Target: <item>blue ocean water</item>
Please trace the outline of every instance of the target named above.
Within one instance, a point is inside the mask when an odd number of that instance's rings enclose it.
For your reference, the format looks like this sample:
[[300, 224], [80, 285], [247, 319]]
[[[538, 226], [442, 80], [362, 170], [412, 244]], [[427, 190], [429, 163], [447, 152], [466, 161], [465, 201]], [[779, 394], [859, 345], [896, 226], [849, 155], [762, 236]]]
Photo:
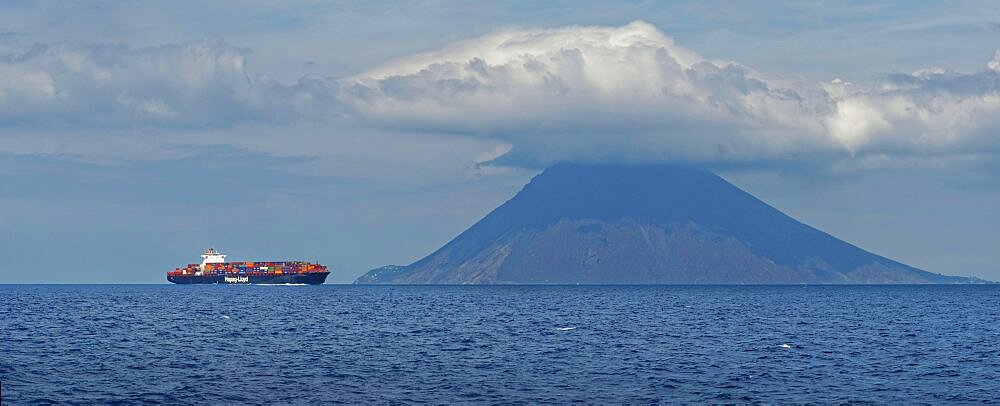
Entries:
[[853, 401], [942, 403], [1000, 401], [1000, 286], [249, 286], [111, 285], [103, 286], [0, 286], [0, 376], [3, 404], [42, 403], [114, 403], [254, 404], [430, 402], [436, 403], [553, 402], [846, 402]]

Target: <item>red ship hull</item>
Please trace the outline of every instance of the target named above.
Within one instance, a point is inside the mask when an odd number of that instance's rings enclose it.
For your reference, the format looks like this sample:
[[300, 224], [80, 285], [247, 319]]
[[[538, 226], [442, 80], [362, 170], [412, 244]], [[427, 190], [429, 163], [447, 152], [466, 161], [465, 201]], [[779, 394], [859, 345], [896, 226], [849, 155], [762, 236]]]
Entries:
[[180, 284], [303, 284], [316, 285], [324, 283], [330, 272], [312, 272], [310, 273], [271, 275], [258, 274], [250, 275], [242, 275], [238, 274], [232, 275], [168, 275], [167, 279], [170, 282]]

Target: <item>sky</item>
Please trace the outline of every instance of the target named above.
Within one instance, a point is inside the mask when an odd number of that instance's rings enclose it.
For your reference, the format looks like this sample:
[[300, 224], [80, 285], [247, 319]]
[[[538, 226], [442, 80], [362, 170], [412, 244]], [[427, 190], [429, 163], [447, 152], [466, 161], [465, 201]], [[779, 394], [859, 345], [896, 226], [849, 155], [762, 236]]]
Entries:
[[621, 163], [681, 163], [707, 167], [793, 217], [871, 251], [933, 272], [1000, 279], [1000, 4], [987, 1], [612, 2], [266, 1], [6, 1], [0, 2], [0, 283], [165, 283], [165, 271], [199, 260], [200, 251], [212, 245], [236, 260], [314, 260], [331, 267], [330, 283], [347, 283], [378, 265], [409, 263], [433, 251], [513, 195], [533, 176], [554, 162]]

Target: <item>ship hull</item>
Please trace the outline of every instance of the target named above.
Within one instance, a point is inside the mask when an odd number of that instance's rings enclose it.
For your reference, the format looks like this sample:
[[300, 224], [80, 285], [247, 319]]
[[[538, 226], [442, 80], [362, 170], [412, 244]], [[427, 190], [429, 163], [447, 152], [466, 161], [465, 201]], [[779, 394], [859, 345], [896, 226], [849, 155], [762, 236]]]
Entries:
[[312, 272], [310, 273], [274, 275], [203, 275], [199, 276], [191, 275], [167, 275], [167, 281], [178, 284], [301, 284], [318, 285], [324, 283], [330, 272]]

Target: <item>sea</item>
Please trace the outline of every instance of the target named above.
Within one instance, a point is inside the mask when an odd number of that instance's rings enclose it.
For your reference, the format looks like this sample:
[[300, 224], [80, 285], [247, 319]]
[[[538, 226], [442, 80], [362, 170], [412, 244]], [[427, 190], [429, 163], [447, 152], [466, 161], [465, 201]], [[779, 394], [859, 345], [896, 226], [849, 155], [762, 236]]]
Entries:
[[0, 287], [0, 402], [4, 404], [203, 404], [434, 403], [438, 404], [643, 403], [975, 403], [1000, 401], [1000, 285], [886, 286], [384, 286], [4, 285]]

